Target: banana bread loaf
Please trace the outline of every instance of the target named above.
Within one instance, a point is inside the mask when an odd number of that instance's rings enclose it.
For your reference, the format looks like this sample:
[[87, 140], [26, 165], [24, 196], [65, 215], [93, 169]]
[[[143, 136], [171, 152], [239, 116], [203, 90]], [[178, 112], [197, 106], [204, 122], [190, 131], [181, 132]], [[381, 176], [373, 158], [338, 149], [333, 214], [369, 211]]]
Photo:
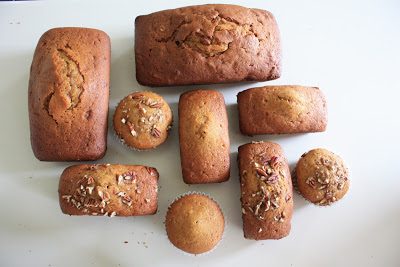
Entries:
[[39, 160], [50, 161], [62, 161], [95, 160], [104, 156], [106, 149], [106, 143], [110, 70], [110, 41], [108, 35], [100, 30], [84, 28], [54, 28], [43, 34], [37, 45], [32, 62], [29, 84], [29, 112], [32, 150]]
[[237, 95], [239, 114], [239, 123], [241, 132], [246, 135], [269, 134], [282, 134], [312, 132], [320, 132], [325, 131], [327, 123], [327, 109], [325, 97], [319, 89], [315, 87], [293, 86], [283, 85], [285, 86], [268, 86], [249, 89], [241, 92]]
[[259, 142], [246, 144], [239, 147], [238, 152], [239, 169], [241, 189], [242, 216], [243, 222], [244, 237], [248, 239], [262, 240], [265, 239], [279, 239], [288, 235], [291, 228], [291, 219], [293, 210], [292, 183], [289, 169], [287, 161], [284, 156], [281, 148], [278, 144], [267, 142]]
[[184, 93], [180, 96], [179, 105], [179, 136], [182, 173], [185, 183], [191, 184], [224, 182], [229, 179], [230, 167], [230, 146], [228, 130], [228, 123], [226, 109], [224, 99], [222, 94], [213, 90], [195, 90]]
[[231, 82], [246, 81], [262, 81], [280, 78], [280, 42], [279, 31], [273, 15], [269, 12], [264, 10], [247, 8], [235, 5], [210, 4], [211, 5], [192, 6], [158, 12], [147, 15], [137, 17], [135, 21], [135, 45], [136, 77], [140, 84], [152, 86], [164, 86]]
[[71, 215], [82, 215], [124, 216], [147, 215], [156, 213], [157, 209], [158, 195], [158, 179], [159, 175], [156, 169], [151, 167], [134, 165], [113, 165], [107, 164], [99, 165], [77, 165], [66, 168], [60, 177], [59, 188], [59, 199], [62, 212]]

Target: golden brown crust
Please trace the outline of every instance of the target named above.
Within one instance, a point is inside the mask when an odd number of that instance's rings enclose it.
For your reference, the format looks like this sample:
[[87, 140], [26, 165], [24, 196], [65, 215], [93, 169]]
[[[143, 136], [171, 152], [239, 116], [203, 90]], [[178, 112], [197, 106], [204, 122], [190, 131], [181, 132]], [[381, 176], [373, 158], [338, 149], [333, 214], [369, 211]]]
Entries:
[[108, 35], [100, 30], [84, 28], [54, 28], [43, 34], [37, 45], [32, 63], [29, 84], [29, 112], [32, 148], [35, 155], [39, 160], [55, 161], [94, 160], [101, 158], [105, 154], [106, 146], [110, 66], [110, 41]]
[[237, 97], [238, 101], [240, 131], [246, 135], [269, 134], [282, 134], [293, 133], [316, 132], [325, 131], [327, 123], [327, 109], [325, 97], [319, 89], [315, 87], [309, 87], [290, 85], [285, 85], [281, 86], [268, 86], [248, 89], [239, 93]]
[[296, 184], [299, 191], [303, 196], [304, 198], [317, 205], [326, 206], [341, 199], [348, 191], [350, 183], [348, 170], [342, 159], [337, 155], [325, 149], [319, 148], [318, 149], [314, 149], [302, 155], [296, 166]]
[[172, 112], [169, 106], [161, 96], [152, 92], [147, 91], [143, 92], [134, 92], [124, 98], [118, 105], [115, 111], [113, 120], [116, 133], [124, 142], [127, 145], [136, 149], [142, 150], [154, 148], [161, 144], [167, 139], [169, 130], [172, 123]]
[[71, 215], [118, 216], [126, 216], [147, 215], [156, 213], [158, 200], [158, 179], [159, 175], [156, 169], [151, 167], [135, 165], [112, 165], [108, 164], [96, 165], [85, 165], [76, 165], [66, 168], [60, 177], [59, 188], [59, 196], [60, 206], [63, 213]]
[[229, 156], [230, 150], [230, 146], [228, 130], [228, 122], [225, 103], [222, 93], [212, 90], [195, 90], [184, 93], [180, 96], [179, 105], [179, 136], [182, 173], [185, 183], [191, 184], [224, 182], [229, 179], [230, 171], [230, 160]]
[[186, 195], [173, 202], [167, 212], [165, 224], [168, 237], [172, 244], [183, 251], [194, 254], [200, 254], [209, 251], [215, 247], [221, 239], [224, 231], [224, 217], [221, 210], [215, 201], [204, 195], [193, 193], [195, 194]]
[[244, 236], [248, 239], [262, 240], [267, 239], [279, 239], [288, 235], [291, 228], [291, 219], [293, 211], [292, 185], [288, 163], [284, 156], [281, 148], [278, 144], [267, 142], [260, 142], [256, 143], [249, 143], [239, 147], [238, 155], [241, 189], [241, 193], [242, 213]]
[[139, 83], [145, 85], [160, 86], [234, 82], [247, 80], [260, 81], [276, 79], [280, 77], [280, 40], [278, 27], [272, 14], [268, 11], [257, 9], [251, 9], [235, 5], [210, 4], [210, 5], [191, 6], [170, 10], [166, 10], [142, 16], [138, 16], [135, 21], [135, 44], [136, 76]]

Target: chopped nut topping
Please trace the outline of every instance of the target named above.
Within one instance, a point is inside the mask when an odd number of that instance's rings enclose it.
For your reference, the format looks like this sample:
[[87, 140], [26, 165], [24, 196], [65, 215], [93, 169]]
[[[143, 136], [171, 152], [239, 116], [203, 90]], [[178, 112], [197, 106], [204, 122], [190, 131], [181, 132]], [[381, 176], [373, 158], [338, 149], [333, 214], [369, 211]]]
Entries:
[[306, 180], [306, 184], [307, 184], [313, 188], [315, 189], [316, 187], [316, 182], [314, 178], [312, 177], [308, 177]]
[[114, 210], [110, 215], [110, 217], [113, 217], [117, 215], [117, 214]]
[[130, 196], [126, 195], [125, 195], [121, 198], [122, 202], [123, 203], [127, 205], [130, 206], [132, 205], [132, 200]]
[[259, 228], [258, 233], [261, 233], [263, 231], [262, 228]]
[[154, 126], [151, 130], [151, 132], [150, 132], [152, 136], [157, 137], [155, 138], [159, 138], [161, 136], [161, 132], [155, 127]]
[[94, 186], [87, 186], [86, 188], [89, 194], [91, 195], [94, 189]]
[[124, 125], [126, 123], [126, 119], [124, 118], [122, 118], [121, 121]]
[[159, 108], [163, 106], [163, 103], [162, 102], [152, 101], [148, 106], [152, 108]]
[[148, 199], [147, 197], [145, 200], [146, 203], [149, 203], [150, 201], [149, 197]]
[[70, 201], [72, 196], [70, 195], [64, 195], [63, 194], [62, 199], [66, 199], [69, 204]]
[[89, 176], [87, 182], [89, 184], [94, 184], [95, 182], [94, 178], [91, 176]]
[[133, 137], [136, 137], [137, 135], [137, 133], [133, 128], [130, 132]]
[[245, 208], [242, 208], [242, 214], [246, 214]]

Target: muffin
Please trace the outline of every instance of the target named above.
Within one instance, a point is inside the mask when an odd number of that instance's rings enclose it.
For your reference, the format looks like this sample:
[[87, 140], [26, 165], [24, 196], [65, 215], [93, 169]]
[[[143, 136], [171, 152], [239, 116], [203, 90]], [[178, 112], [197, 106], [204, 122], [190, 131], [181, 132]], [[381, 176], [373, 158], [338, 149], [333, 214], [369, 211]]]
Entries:
[[159, 95], [155, 93], [146, 91], [147, 92], [134, 92], [124, 98], [118, 105], [115, 111], [113, 120], [115, 132], [121, 140], [123, 142], [128, 146], [134, 149], [141, 150], [145, 150], [155, 148], [164, 142], [168, 136], [168, 132], [171, 127], [173, 117], [171, 109], [164, 99]]
[[325, 149], [317, 148], [303, 154], [298, 162], [295, 170], [296, 182], [299, 193], [306, 199], [315, 204], [323, 206], [329, 205], [341, 199], [347, 192], [349, 188], [348, 170], [343, 161], [339, 156]]
[[218, 243], [221, 239], [224, 231], [224, 217], [220, 208], [216, 202], [207, 196], [199, 193], [193, 193], [191, 194], [185, 195], [174, 201], [170, 206], [167, 213], [165, 222], [167, 235], [171, 243], [176, 247], [188, 253], [195, 254], [200, 254], [212, 250]]

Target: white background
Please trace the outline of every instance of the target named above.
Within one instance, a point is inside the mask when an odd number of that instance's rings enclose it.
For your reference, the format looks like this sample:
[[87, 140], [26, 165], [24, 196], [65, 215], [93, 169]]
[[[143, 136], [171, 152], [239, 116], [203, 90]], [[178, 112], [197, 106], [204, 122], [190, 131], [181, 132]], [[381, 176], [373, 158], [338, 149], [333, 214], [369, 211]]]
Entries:
[[[400, 266], [400, 180], [399, 161], [400, 33], [400, 1], [330, 1], [328, 5], [320, 1], [235, 1], [241, 5], [266, 9], [275, 15], [280, 28], [283, 46], [282, 78], [265, 83], [250, 83], [162, 88], [150, 88], [139, 86], [134, 76], [134, 20], [137, 15], [208, 1], [161, 1], [147, 1], [39, 2], [24, 2], [0, 3], [0, 77], [1, 121], [0, 156], [0, 266], [287, 266]], [[171, 135], [165, 144], [151, 152], [134, 152], [124, 147], [114, 138], [111, 122], [109, 126], [108, 149], [106, 156], [98, 162], [144, 164], [157, 167], [161, 175], [159, 209], [155, 216], [126, 218], [74, 217], [63, 215], [59, 208], [57, 190], [59, 176], [63, 169], [73, 163], [38, 162], [34, 157], [30, 147], [27, 104], [27, 90], [30, 66], [34, 49], [41, 34], [50, 28], [61, 26], [82, 26], [102, 29], [110, 35], [112, 44], [110, 119], [117, 101], [132, 91], [150, 89], [164, 96], [174, 110], [175, 122]], [[316, 147], [328, 148], [344, 158], [351, 172], [351, 185], [349, 193], [343, 200], [328, 209], [312, 206], [296, 195], [292, 230], [289, 236], [279, 241], [253, 241], [242, 238], [238, 175], [236, 162], [237, 146], [252, 140], [269, 140], [277, 142], [282, 146], [292, 167], [302, 153]], [[181, 177], [177, 126], [177, 105], [179, 94], [187, 90], [200, 87], [218, 89], [224, 94], [229, 115], [231, 146], [231, 180], [223, 184], [190, 186], [184, 184]], [[292, 135], [245, 137], [239, 133], [236, 103], [236, 95], [240, 90], [265, 84], [295, 84], [319, 86], [328, 99], [329, 123], [325, 133]], [[173, 247], [166, 237], [163, 221], [169, 203], [177, 196], [188, 191], [206, 192], [216, 199], [222, 207], [226, 221], [224, 239], [214, 251], [206, 255], [188, 256]]]

